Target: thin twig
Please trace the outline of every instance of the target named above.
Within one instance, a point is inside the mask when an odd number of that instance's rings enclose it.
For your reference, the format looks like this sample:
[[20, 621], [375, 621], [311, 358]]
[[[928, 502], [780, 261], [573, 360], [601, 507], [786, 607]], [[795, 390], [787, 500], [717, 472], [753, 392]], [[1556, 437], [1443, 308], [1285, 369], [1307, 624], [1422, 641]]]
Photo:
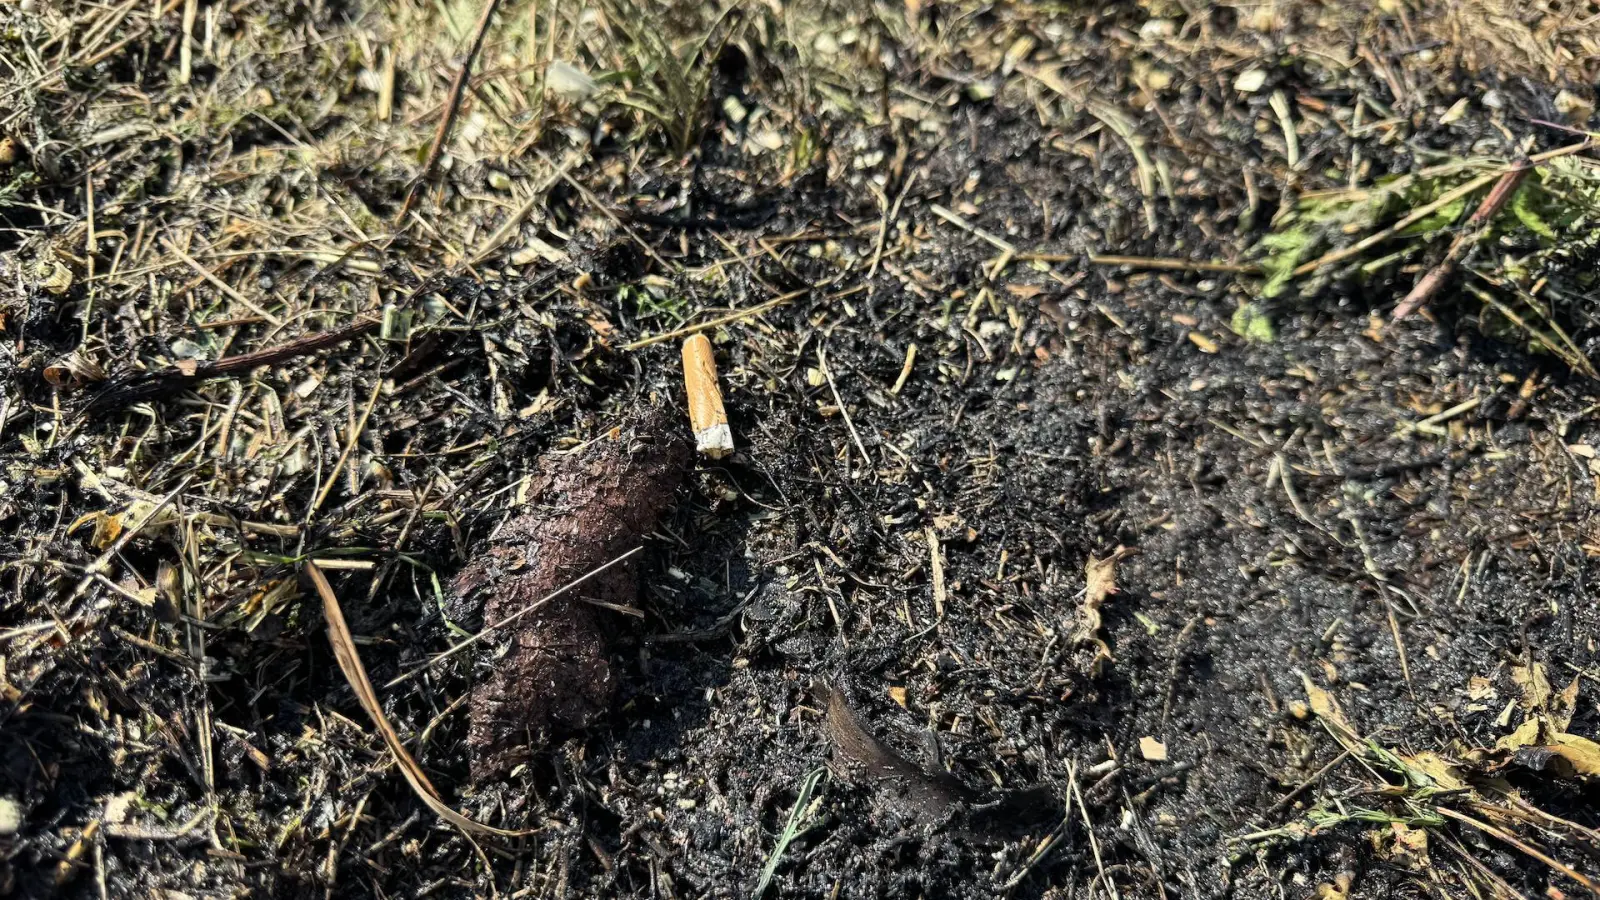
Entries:
[[934, 214], [963, 230], [989, 243], [1004, 253], [1016, 255], [1018, 251], [1016, 247], [1008, 242], [980, 228], [956, 213], [938, 204], [932, 204], [928, 207]]
[[282, 327], [283, 321], [218, 277], [208, 269], [163, 236], [159, 240], [163, 247], [176, 256], [209, 283], [230, 298], [252, 310], [275, 327]]
[[84, 594], [95, 581], [95, 576], [104, 572], [115, 557], [174, 500], [185, 490], [194, 476], [190, 475], [184, 477], [174, 489], [164, 496], [139, 519], [132, 527], [125, 529], [105, 551], [84, 569], [85, 574], [68, 597], [65, 603], [69, 606]]
[[1174, 642], [1173, 657], [1170, 665], [1162, 710], [1160, 730], [1164, 735], [1168, 726], [1177, 685], [1178, 675], [1187, 645], [1203, 617], [1197, 614], [1189, 619], [1180, 632]]
[[1114, 883], [1105, 871], [1098, 841], [1095, 835], [1092, 822], [1076, 776], [1075, 761], [1069, 763], [1069, 779], [1072, 793], [1076, 796], [1078, 809], [1085, 827], [1100, 881], [1105, 885], [1108, 894], [1114, 900], [1120, 900], [1119, 894]]
[[945, 615], [945, 603], [947, 595], [943, 556], [936, 529], [930, 524], [925, 532], [929, 552], [934, 604], [937, 620], [943, 622]]
[[[159, 500], [133, 525], [125, 530], [98, 557], [82, 570], [84, 574], [67, 596], [63, 605], [69, 620], [77, 617], [71, 608], [99, 579], [108, 568], [112, 560], [170, 504], [187, 488], [193, 476], [184, 477], [174, 489]], [[56, 667], [58, 661], [65, 656], [58, 650], [46, 657], [41, 665], [20, 679], [12, 679], [17, 693], [11, 698], [12, 702], [0, 708], [0, 725], [23, 704], [24, 697], [31, 687]], [[79, 636], [65, 627], [67, 623], [62, 621], [52, 612], [53, 621], [51, 625], [61, 633], [63, 642], [69, 642]], [[7, 637], [20, 635], [21, 629], [7, 633]], [[78, 629], [79, 635], [88, 629]]]
[[[665, 269], [671, 271], [678, 268], [665, 259], [647, 242], [587, 187], [565, 170], [558, 170], [558, 175], [583, 197], [588, 202], [614, 223], [636, 243], [643, 251]], [[540, 151], [539, 156], [547, 164], [555, 166], [547, 155]]]
[[383, 383], [382, 379], [375, 379], [368, 401], [359, 420], [352, 429], [345, 446], [333, 469], [306, 514], [304, 522], [309, 523], [331, 491], [350, 456], [363, 431], [375, 405]]
[[1292, 276], [1299, 277], [1358, 255], [1373, 246], [1398, 234], [1408, 227], [1430, 216], [1449, 205], [1477, 191], [1499, 177], [1499, 172], [1491, 172], [1479, 176], [1466, 183], [1444, 193], [1433, 201], [1420, 207], [1388, 226], [1347, 247], [1332, 251], [1316, 259], [1299, 266], [1292, 271]]
[[752, 307], [745, 308], [711, 320], [636, 340], [622, 346], [621, 350], [630, 351], [697, 333], [761, 314], [795, 299], [808, 293], [809, 289], [800, 289], [776, 297]]
[[1353, 750], [1346, 748], [1331, 761], [1312, 774], [1298, 786], [1274, 804], [1263, 817], [1258, 817], [1257, 821], [1268, 819], [1285, 809], [1300, 795], [1319, 781], [1352, 755]]
[[543, 607], [572, 589], [641, 552], [644, 548], [640, 546], [626, 552], [562, 586], [518, 611], [484, 628], [475, 634], [453, 645], [421, 665], [395, 678], [383, 685], [386, 690], [404, 682], [429, 669], [499, 629]]
[[492, 17], [499, 4], [499, 0], [485, 0], [483, 8], [466, 55], [451, 85], [442, 116], [434, 136], [421, 173], [408, 190], [394, 223], [397, 227], [403, 223], [412, 208], [419, 189], [431, 177], [441, 155], [450, 131], [457, 116], [474, 61], [480, 50]]
[[309, 335], [271, 347], [210, 362], [188, 360], [152, 372], [137, 372], [112, 378], [85, 404], [79, 415], [89, 415], [128, 405], [203, 380], [240, 374], [264, 366], [274, 365], [299, 356], [315, 352], [354, 340], [378, 329], [382, 325], [379, 319], [364, 319], [341, 328]]
[[1517, 849], [1577, 882], [1594, 894], [1600, 894], [1600, 885], [1563, 863], [1505, 831], [1444, 806], [1440, 805], [1434, 808], [1438, 813], [1481, 831]]
[[1443, 260], [1425, 274], [1392, 312], [1392, 321], [1403, 319], [1425, 305], [1454, 271], [1457, 264], [1486, 233], [1488, 224], [1513, 197], [1533, 168], [1531, 163], [1522, 161], [1503, 173], [1469, 219], [1464, 228], [1452, 241]]
[[1106, 266], [1119, 266], [1142, 269], [1173, 271], [1191, 271], [1248, 274], [1260, 273], [1261, 269], [1258, 265], [1189, 260], [1169, 258], [1092, 254], [1087, 258], [1091, 264]]
[[819, 368], [829, 386], [837, 406], [852, 437], [865, 462], [869, 465], [872, 461], [840, 395], [835, 382], [827, 364], [824, 349], [819, 345], [818, 350]]
[[[1069, 832], [1073, 806], [1073, 792], [1069, 789], [1066, 793], [1062, 820], [1050, 834], [1042, 840], [1031, 855], [1005, 883], [1003, 890], [1008, 892], [1016, 888], [1027, 876]], [[1075, 761], [1069, 764], [1069, 769], [1075, 766]]]

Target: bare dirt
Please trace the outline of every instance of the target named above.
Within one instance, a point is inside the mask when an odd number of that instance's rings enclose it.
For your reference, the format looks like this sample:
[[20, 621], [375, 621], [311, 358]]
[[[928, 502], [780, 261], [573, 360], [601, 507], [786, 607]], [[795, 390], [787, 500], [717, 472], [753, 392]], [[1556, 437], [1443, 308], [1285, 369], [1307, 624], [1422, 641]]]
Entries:
[[[1580, 897], [1600, 863], [1593, 775], [1555, 762], [1557, 739], [1597, 735], [1597, 385], [1527, 334], [1497, 327], [1470, 271], [1537, 249], [1497, 235], [1423, 314], [1391, 326], [1385, 317], [1450, 242], [1402, 234], [1269, 298], [1255, 269], [1274, 221], [1299, 199], [1470, 158], [1487, 167], [1583, 140], [1596, 78], [1592, 10], [1475, 2], [1231, 7], [1127, 2], [1080, 9], [930, 3], [631, 10], [682, 47], [704, 39], [704, 95], [675, 117], [659, 58], [648, 73], [623, 12], [508, 4], [495, 18], [440, 164], [422, 170], [479, 7], [272, 2], [3, 6], [7, 165], [0, 234], [0, 463], [0, 826], [0, 894], [21, 897], [752, 897], [775, 897]], [[441, 822], [411, 793], [342, 678], [296, 569], [308, 558], [328, 572], [389, 720], [451, 807], [526, 838], [474, 839]], [[673, 330], [711, 336], [738, 452], [726, 460], [692, 459]], [[638, 544], [643, 553], [414, 678], [381, 686]], [[1561, 290], [1579, 290], [1594, 254], [1583, 219], [1561, 235]], [[1085, 628], [1093, 562], [1115, 557], [1114, 584]], [[1600, 330], [1581, 315], [1563, 321], [1586, 351]], [[1171, 267], [1105, 263], [1102, 254], [1159, 258]], [[1246, 306], [1271, 327], [1235, 327]]]

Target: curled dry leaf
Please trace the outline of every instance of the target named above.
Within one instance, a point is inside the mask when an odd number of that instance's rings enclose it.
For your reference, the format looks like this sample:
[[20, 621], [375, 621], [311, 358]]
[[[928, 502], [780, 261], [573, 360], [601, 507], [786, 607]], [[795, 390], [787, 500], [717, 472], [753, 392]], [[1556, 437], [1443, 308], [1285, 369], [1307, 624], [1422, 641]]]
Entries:
[[1590, 739], [1553, 729], [1551, 721], [1538, 717], [1531, 717], [1511, 733], [1496, 741], [1495, 749], [1510, 755], [1507, 760], [1528, 769], [1549, 772], [1563, 778], [1600, 776], [1600, 744]]
[[1549, 682], [1546, 665], [1535, 661], [1530, 665], [1511, 666], [1510, 675], [1521, 691], [1521, 707], [1528, 712], [1525, 719], [1514, 731], [1496, 740], [1495, 749], [1506, 755], [1506, 760], [1536, 771], [1549, 771], [1561, 778], [1600, 776], [1600, 743], [1567, 732], [1576, 711], [1579, 682], [1576, 678], [1558, 694]]
[[1084, 601], [1079, 611], [1079, 617], [1072, 631], [1071, 639], [1074, 646], [1093, 645], [1096, 649], [1095, 655], [1090, 664], [1091, 675], [1099, 675], [1105, 663], [1113, 659], [1108, 645], [1101, 635], [1102, 621], [1101, 609], [1108, 597], [1118, 592], [1116, 581], [1116, 564], [1132, 552], [1125, 547], [1119, 547], [1108, 558], [1101, 559], [1090, 558], [1086, 564], [1086, 588]]
[[43, 372], [44, 380], [53, 387], [77, 389], [89, 384], [104, 381], [106, 377], [104, 369], [80, 350], [75, 350], [57, 361], [46, 366]]
[[336, 596], [325, 576], [314, 561], [305, 563], [305, 571], [321, 598], [330, 641], [340, 668], [360, 703], [378, 729], [408, 784], [423, 803], [443, 819], [468, 834], [484, 834], [506, 837], [521, 836], [532, 832], [500, 829], [476, 822], [457, 812], [444, 803], [420, 766], [405, 748], [399, 737], [384, 715], [381, 705], [365, 670]]

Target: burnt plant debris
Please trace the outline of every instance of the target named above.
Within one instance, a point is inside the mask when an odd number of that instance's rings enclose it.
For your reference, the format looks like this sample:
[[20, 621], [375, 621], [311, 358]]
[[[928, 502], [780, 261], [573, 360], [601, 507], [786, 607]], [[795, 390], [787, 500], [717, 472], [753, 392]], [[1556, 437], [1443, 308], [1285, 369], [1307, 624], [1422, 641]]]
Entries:
[[[354, 2], [27, 2], [0, 9], [0, 896], [1205, 897], [1578, 897], [1595, 881], [1599, 505], [1594, 304], [1597, 34], [1590, 9], [1540, 0], [1107, 4]], [[715, 371], [733, 452], [691, 458], [680, 346], [691, 336], [703, 371]]]

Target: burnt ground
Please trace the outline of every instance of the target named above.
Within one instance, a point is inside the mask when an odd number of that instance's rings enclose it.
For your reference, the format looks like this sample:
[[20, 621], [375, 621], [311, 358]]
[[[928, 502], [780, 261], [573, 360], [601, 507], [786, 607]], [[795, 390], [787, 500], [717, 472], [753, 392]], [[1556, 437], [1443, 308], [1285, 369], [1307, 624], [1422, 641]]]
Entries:
[[[648, 10], [501, 8], [437, 171], [422, 166], [478, 8], [271, 4], [8, 7], [4, 289], [0, 639], [0, 847], [0, 893], [15, 896], [752, 896], [819, 897], [1553, 897], [1581, 895], [1600, 855], [1589, 773], [1548, 748], [1596, 732], [1596, 384], [1525, 335], [1490, 326], [1488, 306], [1454, 281], [1423, 315], [1390, 325], [1386, 315], [1449, 242], [1402, 237], [1269, 298], [1250, 267], [1295, 198], [1466, 159], [1482, 166], [1573, 144], [1593, 104], [1592, 14], [1481, 3], [1240, 7], [1116, 3], [1095, 11], [982, 5]], [[469, 836], [438, 819], [410, 790], [332, 657], [317, 599], [296, 571], [311, 559], [328, 571], [388, 719], [449, 805], [521, 838]], [[635, 343], [683, 327], [712, 336], [738, 453], [676, 475], [671, 449], [689, 436], [676, 339]], [[638, 536], [644, 552], [541, 615], [417, 673], [432, 654], [625, 549]], [[628, 16], [678, 38], [713, 34], [689, 72], [706, 93], [674, 116], [675, 85]], [[1591, 252], [1581, 219], [1557, 237], [1573, 271]], [[550, 60], [620, 77], [558, 85]], [[1100, 598], [1090, 564], [1114, 556], [1116, 591]], [[578, 630], [570, 657], [550, 661], [566, 611]], [[1081, 639], [1090, 592], [1100, 601], [1099, 641]], [[1244, 303], [1271, 322], [1270, 338], [1238, 323]], [[1167, 260], [1168, 268], [1090, 260], [1101, 253]], [[1596, 334], [1582, 316], [1564, 322], [1580, 349]], [[475, 728], [487, 690], [500, 718]], [[195, 368], [266, 350], [233, 370]], [[354, 327], [311, 350], [296, 340]], [[1508, 237], [1472, 262], [1519, 250]]]

